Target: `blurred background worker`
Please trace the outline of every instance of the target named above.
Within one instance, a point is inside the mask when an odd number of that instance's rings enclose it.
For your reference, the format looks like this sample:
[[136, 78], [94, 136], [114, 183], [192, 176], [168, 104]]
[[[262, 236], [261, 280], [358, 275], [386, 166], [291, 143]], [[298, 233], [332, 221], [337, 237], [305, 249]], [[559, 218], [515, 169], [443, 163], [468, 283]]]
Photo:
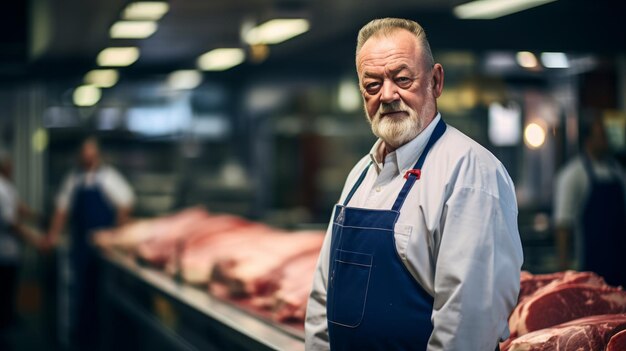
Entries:
[[[559, 254], [559, 261], [562, 269], [573, 268], [592, 271], [602, 275], [609, 284], [626, 286], [626, 257], [623, 253], [626, 249], [626, 197], [624, 175], [617, 162], [611, 156], [605, 128], [601, 117], [582, 122], [581, 130], [583, 151], [579, 156], [569, 162], [559, 173], [556, 180], [555, 203], [555, 221], [557, 228], [557, 247]], [[574, 250], [575, 256], [570, 255]]]
[[2, 285], [0, 289], [0, 331], [14, 322], [19, 268], [21, 257], [20, 253], [21, 249], [20, 240], [40, 248], [43, 241], [40, 234], [23, 224], [22, 220], [26, 217], [35, 217], [33, 212], [20, 201], [17, 191], [12, 182], [12, 163], [10, 157], [7, 153], [0, 151], [0, 268], [0, 281]]
[[91, 234], [96, 229], [116, 226], [128, 220], [134, 200], [134, 195], [130, 186], [121, 174], [112, 167], [101, 163], [100, 150], [96, 138], [88, 138], [82, 144], [79, 157], [79, 168], [71, 172], [65, 179], [56, 201], [56, 209], [47, 238], [49, 246], [58, 245], [60, 235], [69, 216], [71, 234], [69, 239], [70, 297], [70, 329], [69, 333], [70, 343], [83, 349], [97, 342], [97, 300], [98, 286], [97, 253], [91, 243]]

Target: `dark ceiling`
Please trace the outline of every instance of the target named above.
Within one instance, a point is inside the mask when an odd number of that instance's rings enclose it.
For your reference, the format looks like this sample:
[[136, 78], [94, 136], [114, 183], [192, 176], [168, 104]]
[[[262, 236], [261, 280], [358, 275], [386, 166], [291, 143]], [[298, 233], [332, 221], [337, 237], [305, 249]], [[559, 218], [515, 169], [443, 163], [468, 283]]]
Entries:
[[[0, 16], [0, 76], [35, 76], [81, 74], [94, 66], [97, 53], [103, 48], [113, 45], [139, 45], [142, 55], [137, 63], [126, 69], [130, 74], [161, 73], [180, 68], [191, 68], [200, 54], [217, 47], [241, 45], [239, 32], [242, 21], [249, 19], [259, 22], [273, 17], [292, 16], [303, 16], [311, 19], [311, 31], [289, 41], [272, 47], [270, 58], [260, 66], [267, 70], [278, 69], [295, 70], [314, 66], [322, 69], [352, 63], [356, 31], [371, 18], [391, 16], [405, 17], [417, 20], [425, 27], [434, 50], [468, 50], [478, 52], [489, 50], [541, 50], [606, 54], [611, 55], [626, 52], [626, 2], [603, 0], [561, 0], [494, 20], [458, 20], [452, 14], [451, 8], [461, 1], [453, 0], [221, 0], [170, 0], [171, 9], [159, 23], [159, 30], [149, 39], [126, 41], [108, 39], [108, 27], [118, 19], [128, 0], [32, 0], [6, 2]], [[238, 69], [245, 72], [255, 66], [248, 64]]]

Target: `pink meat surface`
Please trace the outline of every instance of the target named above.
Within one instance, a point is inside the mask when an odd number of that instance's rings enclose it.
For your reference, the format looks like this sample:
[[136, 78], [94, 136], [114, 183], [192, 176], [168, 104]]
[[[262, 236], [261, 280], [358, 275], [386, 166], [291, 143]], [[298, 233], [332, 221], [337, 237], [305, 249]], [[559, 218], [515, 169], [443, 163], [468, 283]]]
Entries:
[[239, 227], [247, 225], [249, 222], [240, 217], [229, 215], [216, 215], [210, 216], [201, 213], [197, 213], [193, 215], [186, 216], [174, 223], [165, 227], [170, 230], [143, 243], [138, 246], [138, 256], [145, 261], [155, 266], [160, 267], [164, 266], [172, 255], [176, 254], [183, 242], [195, 234], [200, 231], [205, 234], [209, 234], [227, 231]]
[[607, 315], [598, 315], [575, 320], [550, 328], [539, 330], [522, 336], [511, 342], [508, 349], [501, 349], [504, 351], [600, 351], [604, 350], [617, 351], [617, 350], [624, 351], [626, 349], [622, 348], [611, 350], [607, 345], [613, 337], [616, 338], [615, 344], [619, 346], [620, 339], [619, 334], [623, 334], [622, 330], [626, 329], [626, 314], [609, 314]]
[[612, 336], [608, 344], [607, 343], [606, 351], [625, 351], [626, 349], [626, 330], [624, 330]]
[[[534, 300], [540, 296], [560, 287], [575, 284], [586, 284], [591, 286], [604, 287], [608, 287], [602, 278], [596, 274], [591, 272], [586, 272], [567, 271], [550, 274], [532, 276], [539, 280], [543, 284], [548, 281], [550, 282], [540, 287], [531, 294], [524, 297], [520, 297], [518, 304], [511, 314], [509, 320], [509, 324], [511, 332], [511, 338], [514, 338], [522, 334], [517, 334], [520, 327], [517, 327], [524, 322], [522, 314], [527, 303]], [[521, 281], [529, 280], [529, 273], [522, 275]]]
[[199, 207], [193, 207], [168, 216], [152, 219], [138, 220], [111, 231], [96, 234], [95, 242], [100, 246], [125, 250], [132, 254], [136, 253], [139, 246], [172, 232], [185, 223], [196, 221], [209, 215], [205, 210]]
[[542, 287], [550, 283], [555, 280], [560, 279], [564, 276], [565, 272], [559, 272], [547, 274], [537, 274], [533, 275], [527, 271], [522, 271], [520, 278], [520, 291], [518, 301], [520, 301], [524, 298], [531, 295], [536, 291]]
[[514, 337], [523, 335], [533, 331], [554, 326], [575, 319], [594, 315], [626, 312], [626, 293], [618, 288], [588, 284], [573, 283], [544, 287], [518, 305], [515, 309], [509, 321], [511, 333]]
[[242, 247], [253, 244], [261, 237], [277, 232], [278, 230], [262, 224], [254, 224], [234, 230], [208, 235], [195, 237], [193, 243], [186, 243], [179, 257], [173, 257], [167, 262], [166, 271], [171, 274], [179, 273], [186, 282], [196, 285], [203, 285], [209, 282], [215, 262], [223, 257], [227, 257], [231, 255]]
[[[318, 231], [314, 232], [287, 233], [261, 237], [252, 245], [243, 246], [229, 255], [216, 262], [212, 278], [211, 285], [221, 285], [215, 288], [223, 291], [222, 286], [226, 286], [228, 293], [231, 297], [237, 297], [261, 295], [266, 295], [278, 289], [278, 283], [276, 278], [282, 268], [287, 266], [289, 262], [300, 256], [310, 253], [319, 253], [324, 237], [323, 232]], [[213, 286], [211, 290], [215, 292]]]
[[154, 220], [137, 220], [133, 222], [116, 229], [112, 229], [100, 230], [94, 234], [94, 241], [96, 245], [105, 249], [119, 249], [133, 254], [137, 246], [142, 242], [148, 239], [155, 234], [152, 229], [154, 225]]
[[279, 288], [273, 295], [273, 318], [280, 322], [285, 321], [304, 321], [307, 301], [311, 290], [312, 282], [318, 258], [318, 252], [314, 252], [297, 258], [288, 263], [283, 270], [283, 275], [279, 284]]

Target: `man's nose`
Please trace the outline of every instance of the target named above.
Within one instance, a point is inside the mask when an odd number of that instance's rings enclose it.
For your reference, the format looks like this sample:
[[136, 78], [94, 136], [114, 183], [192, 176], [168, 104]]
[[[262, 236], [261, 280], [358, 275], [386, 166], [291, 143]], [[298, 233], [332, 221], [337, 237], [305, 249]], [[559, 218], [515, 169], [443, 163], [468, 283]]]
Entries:
[[398, 91], [396, 85], [393, 81], [385, 80], [383, 83], [382, 87], [381, 98], [381, 102], [386, 103], [390, 103], [399, 99]]

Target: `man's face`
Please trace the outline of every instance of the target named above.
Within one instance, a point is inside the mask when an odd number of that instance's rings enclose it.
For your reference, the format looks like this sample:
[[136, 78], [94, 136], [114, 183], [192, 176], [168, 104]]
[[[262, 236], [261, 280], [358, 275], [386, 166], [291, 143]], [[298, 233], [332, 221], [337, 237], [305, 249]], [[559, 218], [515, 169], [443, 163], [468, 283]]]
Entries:
[[365, 111], [372, 126], [372, 130], [374, 134], [384, 140], [386, 144], [394, 148], [400, 147], [417, 136], [436, 115], [436, 98], [440, 95], [443, 82], [443, 68], [438, 64], [433, 67], [428, 67], [423, 58], [421, 45], [412, 33], [400, 29], [387, 36], [382, 35], [373, 37], [367, 40], [357, 55], [357, 71], [365, 105]]
[[87, 169], [94, 167], [98, 163], [99, 159], [99, 151], [98, 147], [95, 143], [91, 142], [87, 142], [82, 145], [80, 156], [80, 161], [82, 166]]

